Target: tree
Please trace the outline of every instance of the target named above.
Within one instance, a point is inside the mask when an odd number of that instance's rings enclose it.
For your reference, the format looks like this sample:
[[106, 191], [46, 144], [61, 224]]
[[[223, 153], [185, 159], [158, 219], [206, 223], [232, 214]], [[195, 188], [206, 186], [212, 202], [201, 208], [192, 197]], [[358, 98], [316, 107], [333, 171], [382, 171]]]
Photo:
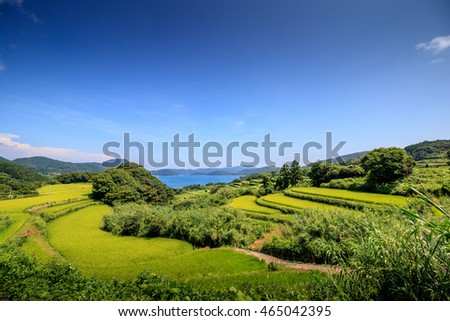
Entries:
[[277, 177], [276, 180], [275, 188], [278, 190], [283, 190], [289, 187], [290, 181], [290, 170], [289, 165], [285, 164], [283, 164]]
[[297, 185], [302, 178], [303, 175], [302, 170], [297, 160], [294, 160], [291, 164], [291, 166], [289, 172], [289, 185], [292, 186], [293, 186]]
[[446, 156], [448, 160], [447, 164], [450, 166], [450, 150], [448, 150], [446, 154]]
[[314, 186], [320, 186], [320, 184], [328, 182], [333, 178], [337, 177], [336, 165], [333, 164], [328, 162], [316, 162], [310, 166], [309, 176], [311, 179], [313, 187]]
[[411, 174], [414, 166], [414, 160], [408, 155], [404, 149], [393, 147], [388, 148], [381, 148], [375, 149], [363, 156], [361, 160], [361, 166], [368, 174], [368, 179], [375, 183], [388, 183], [400, 178], [406, 177]]

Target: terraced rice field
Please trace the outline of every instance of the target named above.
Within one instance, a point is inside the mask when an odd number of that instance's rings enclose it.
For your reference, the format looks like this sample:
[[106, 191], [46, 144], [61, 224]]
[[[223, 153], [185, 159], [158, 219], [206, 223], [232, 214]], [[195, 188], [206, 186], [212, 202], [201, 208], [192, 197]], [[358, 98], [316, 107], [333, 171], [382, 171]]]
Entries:
[[139, 271], [146, 270], [172, 279], [185, 280], [196, 278], [229, 275], [237, 275], [243, 273], [268, 271], [266, 265], [255, 258], [226, 249], [202, 249], [194, 250], [188, 242], [163, 238], [146, 239], [142, 238], [116, 236], [99, 229], [103, 216], [112, 210], [108, 207], [102, 204], [83, 209], [60, 218], [48, 224], [49, 241], [63, 256], [87, 274], [103, 278], [125, 278], [135, 276]]
[[8, 200], [0, 200], [0, 213], [6, 211], [10, 213], [13, 212], [22, 212], [26, 209], [39, 204], [44, 204], [48, 202], [58, 202], [71, 199], [78, 199], [83, 198], [87, 199], [92, 190], [91, 184], [69, 184], [65, 185], [54, 185], [42, 187], [38, 191], [40, 195], [35, 197], [23, 198]]
[[229, 206], [235, 208], [250, 212], [266, 214], [278, 214], [282, 213], [278, 210], [262, 206], [256, 203], [256, 196], [248, 195], [244, 195], [246, 196], [241, 196], [236, 198], [231, 202]]
[[296, 209], [303, 209], [307, 208], [314, 209], [319, 209], [332, 210], [339, 209], [339, 207], [312, 201], [298, 199], [286, 196], [282, 194], [271, 194], [263, 197], [262, 196], [262, 200], [266, 202], [275, 204]]
[[65, 185], [55, 185], [42, 187], [38, 191], [40, 195], [33, 197], [23, 198], [8, 200], [0, 200], [0, 216], [10, 216], [13, 222], [8, 228], [0, 232], [0, 242], [4, 241], [16, 234], [31, 217], [25, 210], [34, 206], [41, 204], [46, 204], [50, 199], [50, 202], [57, 202], [66, 201], [72, 199], [83, 199], [88, 200], [88, 196], [92, 190], [91, 184], [69, 184]]
[[0, 213], [0, 215], [8, 216], [12, 219], [12, 224], [4, 230], [0, 231], [0, 242], [4, 241], [14, 235], [23, 225], [30, 217], [30, 215], [25, 213]]
[[77, 207], [82, 206], [93, 203], [91, 202], [93, 201], [86, 199], [88, 200], [83, 200], [66, 203], [59, 205], [49, 207], [39, 211], [39, 213], [46, 214], [53, 214], [70, 209]]
[[351, 201], [361, 202], [373, 204], [382, 204], [403, 205], [407, 205], [407, 199], [401, 196], [380, 194], [359, 192], [349, 191], [345, 190], [324, 188], [312, 187], [295, 187], [290, 190], [297, 193], [298, 193], [316, 196], [326, 197]]

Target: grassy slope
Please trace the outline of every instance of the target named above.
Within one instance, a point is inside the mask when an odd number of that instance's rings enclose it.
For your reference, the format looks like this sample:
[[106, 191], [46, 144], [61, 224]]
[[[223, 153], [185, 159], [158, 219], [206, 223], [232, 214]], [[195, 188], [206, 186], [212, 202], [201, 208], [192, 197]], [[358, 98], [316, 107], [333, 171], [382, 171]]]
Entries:
[[48, 224], [49, 238], [51, 244], [66, 258], [87, 274], [105, 278], [115, 277], [122, 278], [130, 277], [145, 269], [157, 274], [180, 280], [210, 276], [235, 275], [248, 272], [266, 271], [266, 265], [254, 258], [226, 249], [202, 250], [193, 250], [189, 243], [181, 241], [161, 238], [149, 239], [130, 237], [120, 237], [100, 230], [99, 226], [103, 216], [112, 209], [103, 205], [97, 205], [73, 213], [58, 219]]
[[365, 202], [372, 203], [387, 204], [406, 205], [408, 200], [405, 197], [399, 196], [370, 193], [358, 192], [336, 189], [313, 187], [296, 187], [291, 189], [292, 191], [311, 195], [316, 195], [333, 198], [349, 200]]
[[405, 184], [415, 185], [418, 187], [423, 186], [427, 189], [431, 191], [435, 190], [440, 189], [443, 184], [450, 184], [450, 166], [443, 166], [436, 168], [431, 167], [427, 168], [426, 167], [420, 168], [414, 168], [413, 173], [403, 180]]

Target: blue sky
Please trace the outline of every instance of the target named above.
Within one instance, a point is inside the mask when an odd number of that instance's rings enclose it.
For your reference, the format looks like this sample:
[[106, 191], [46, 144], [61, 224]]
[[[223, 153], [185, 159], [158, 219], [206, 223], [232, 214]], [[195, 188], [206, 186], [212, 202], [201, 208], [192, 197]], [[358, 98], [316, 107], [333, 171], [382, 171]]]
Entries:
[[[171, 141], [177, 132], [185, 141], [191, 132], [199, 142], [217, 141], [225, 145], [231, 142], [261, 141], [268, 132], [276, 143], [293, 142], [295, 153], [308, 141], [325, 142], [325, 132], [332, 132], [334, 141], [348, 141], [339, 153], [343, 154], [385, 146], [403, 146], [425, 140], [450, 139], [450, 3], [446, 1], [378, 1], [227, 0], [95, 1], [0, 0], [0, 155], [10, 159], [38, 155], [73, 161], [97, 161], [103, 159], [102, 146], [109, 141], [122, 142], [125, 131], [140, 143]], [[319, 150], [311, 158], [325, 158], [324, 150]], [[289, 155], [275, 159], [280, 162], [291, 159]]]

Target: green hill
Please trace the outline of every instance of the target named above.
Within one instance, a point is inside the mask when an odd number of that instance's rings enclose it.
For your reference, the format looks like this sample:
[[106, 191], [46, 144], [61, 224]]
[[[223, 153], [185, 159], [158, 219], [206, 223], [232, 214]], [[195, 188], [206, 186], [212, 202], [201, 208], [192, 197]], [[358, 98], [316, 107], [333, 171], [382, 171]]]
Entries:
[[434, 141], [425, 141], [407, 146], [405, 149], [409, 155], [417, 161], [428, 159], [441, 159], [445, 158], [444, 153], [448, 150], [450, 150], [450, 140], [436, 140]]
[[45, 177], [39, 174], [12, 162], [2, 157], [0, 159], [0, 195], [4, 195], [8, 194], [12, 191], [15, 194], [31, 194], [36, 192], [36, 188], [40, 186], [46, 179]]
[[67, 173], [82, 172], [101, 172], [106, 169], [99, 163], [92, 162], [88, 163], [78, 163], [66, 162], [52, 159], [45, 157], [31, 157], [29, 158], [22, 158], [16, 159], [12, 162], [35, 172], [45, 175], [55, 175]]

